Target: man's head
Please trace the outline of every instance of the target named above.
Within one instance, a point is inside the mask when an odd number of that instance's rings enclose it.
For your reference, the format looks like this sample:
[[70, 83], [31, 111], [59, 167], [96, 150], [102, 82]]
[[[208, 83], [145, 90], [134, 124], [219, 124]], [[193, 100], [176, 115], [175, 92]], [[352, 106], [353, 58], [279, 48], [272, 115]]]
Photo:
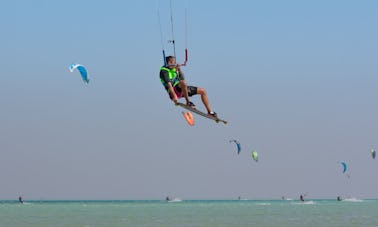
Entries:
[[166, 58], [166, 62], [168, 66], [168, 68], [174, 68], [176, 65], [176, 58], [173, 56], [167, 56]]

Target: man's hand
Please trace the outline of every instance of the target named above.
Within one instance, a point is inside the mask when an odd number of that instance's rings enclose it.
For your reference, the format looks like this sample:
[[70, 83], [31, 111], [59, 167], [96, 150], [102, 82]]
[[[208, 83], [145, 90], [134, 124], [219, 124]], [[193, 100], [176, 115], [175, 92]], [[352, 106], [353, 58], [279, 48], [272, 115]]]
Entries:
[[175, 92], [173, 87], [172, 86], [170, 82], [169, 81], [168, 86], [169, 91], [171, 98], [172, 96], [172, 100], [177, 106], [178, 100], [178, 98]]
[[176, 95], [174, 95], [173, 99], [172, 99], [175, 104], [176, 106], [178, 102], [178, 99]]
[[177, 64], [176, 67], [177, 71], [181, 73], [182, 73], [181, 66], [181, 64]]

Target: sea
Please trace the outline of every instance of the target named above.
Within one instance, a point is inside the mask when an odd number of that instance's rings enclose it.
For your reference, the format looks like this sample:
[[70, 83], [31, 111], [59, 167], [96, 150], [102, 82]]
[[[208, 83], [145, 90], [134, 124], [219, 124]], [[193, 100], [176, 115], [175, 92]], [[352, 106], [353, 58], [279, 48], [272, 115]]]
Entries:
[[298, 200], [183, 200], [177, 198], [168, 202], [164, 200], [133, 200], [111, 201], [27, 201], [22, 204], [17, 201], [0, 201], [0, 226], [10, 227], [15, 226], [100, 226], [216, 226], [312, 226], [338, 226], [342, 227], [355, 226], [367, 226], [378, 227], [378, 199], [366, 199], [362, 200], [352, 198], [341, 201], [333, 200], [311, 200], [302, 202]]

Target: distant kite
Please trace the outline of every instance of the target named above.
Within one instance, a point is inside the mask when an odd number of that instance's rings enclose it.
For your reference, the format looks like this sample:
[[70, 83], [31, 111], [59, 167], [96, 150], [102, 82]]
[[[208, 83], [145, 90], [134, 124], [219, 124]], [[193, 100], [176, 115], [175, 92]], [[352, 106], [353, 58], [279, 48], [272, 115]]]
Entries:
[[89, 77], [88, 72], [84, 66], [79, 64], [72, 64], [69, 66], [69, 70], [72, 72], [76, 69], [80, 72], [81, 78], [82, 78], [84, 82], [88, 84], [89, 82]]
[[342, 173], [345, 173], [347, 170], [347, 164], [345, 162], [341, 162], [342, 166], [343, 166], [343, 170]]
[[376, 155], [376, 152], [373, 148], [371, 151], [372, 158], [375, 159]]
[[236, 144], [237, 148], [237, 154], [239, 155], [241, 151], [241, 144], [236, 140], [231, 140], [229, 141], [230, 143], [233, 142]]
[[253, 160], [257, 162], [258, 160], [258, 155], [257, 151], [254, 150], [252, 153], [252, 158], [255, 159]]

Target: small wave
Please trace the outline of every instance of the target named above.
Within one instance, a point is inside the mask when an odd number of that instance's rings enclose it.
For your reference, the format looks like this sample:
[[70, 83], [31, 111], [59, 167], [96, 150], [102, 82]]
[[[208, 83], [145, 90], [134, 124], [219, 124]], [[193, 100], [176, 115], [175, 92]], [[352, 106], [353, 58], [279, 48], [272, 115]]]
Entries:
[[271, 203], [258, 203], [255, 205], [265, 205], [263, 206], [267, 205], [271, 205]]
[[351, 202], [363, 202], [363, 200], [355, 198], [345, 198], [347, 199], [343, 199], [342, 201]]
[[28, 202], [25, 202], [21, 203], [21, 205], [29, 205], [33, 204]]
[[310, 200], [310, 201], [299, 202], [293, 203], [291, 204], [298, 205], [312, 205], [317, 203], [315, 202]]
[[317, 204], [313, 201], [306, 201], [304, 202], [302, 203], [304, 204]]
[[182, 202], [183, 200], [179, 198], [174, 198], [174, 199], [167, 201], [170, 202]]

